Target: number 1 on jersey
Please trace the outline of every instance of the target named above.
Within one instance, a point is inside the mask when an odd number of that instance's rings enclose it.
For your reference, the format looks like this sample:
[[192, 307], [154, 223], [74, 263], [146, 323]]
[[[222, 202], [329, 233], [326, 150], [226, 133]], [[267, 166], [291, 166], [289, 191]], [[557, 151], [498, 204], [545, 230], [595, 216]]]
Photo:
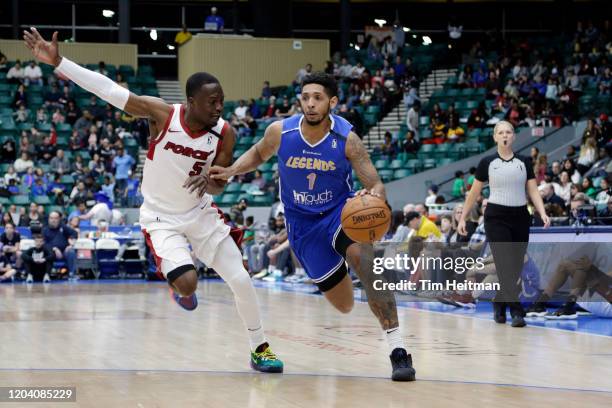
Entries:
[[308, 174], [307, 178], [309, 182], [309, 186], [308, 188], [309, 190], [313, 190], [314, 188], [314, 186], [317, 175], [316, 173], [312, 173]]

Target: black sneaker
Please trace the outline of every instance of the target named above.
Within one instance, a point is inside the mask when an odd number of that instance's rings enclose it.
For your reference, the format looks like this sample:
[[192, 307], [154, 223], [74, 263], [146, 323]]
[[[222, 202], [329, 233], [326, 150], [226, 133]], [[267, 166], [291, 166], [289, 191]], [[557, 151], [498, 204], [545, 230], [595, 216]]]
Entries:
[[526, 316], [529, 317], [543, 317], [547, 314], [547, 310], [544, 304], [540, 302], [536, 302], [529, 306], [526, 310]]
[[392, 381], [415, 381], [415, 370], [412, 366], [412, 359], [411, 354], [407, 354], [406, 350], [402, 348], [395, 348], [392, 352], [390, 356], [392, 367]]
[[506, 324], [506, 303], [500, 302], [493, 302], [494, 318], [495, 322], [502, 324]]
[[524, 319], [525, 312], [522, 306], [518, 301], [514, 303], [509, 303], [508, 305], [510, 309], [510, 313], [512, 318], [511, 325], [513, 327], [523, 327], [527, 325]]
[[571, 303], [567, 302], [555, 311], [547, 314], [545, 316], [546, 319], [555, 320], [576, 319], [577, 315], [575, 303]]

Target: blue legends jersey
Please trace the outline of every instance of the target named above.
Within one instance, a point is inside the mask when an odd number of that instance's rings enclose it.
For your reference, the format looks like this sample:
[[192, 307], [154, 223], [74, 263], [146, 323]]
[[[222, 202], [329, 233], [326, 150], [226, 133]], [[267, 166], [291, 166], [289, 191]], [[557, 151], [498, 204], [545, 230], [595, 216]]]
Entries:
[[324, 213], [338, 206], [344, 205], [346, 199], [352, 196], [352, 168], [345, 154], [345, 148], [348, 136], [353, 126], [343, 118], [335, 115], [330, 115], [332, 124], [330, 132], [316, 144], [312, 145], [306, 141], [301, 131], [301, 124], [304, 116], [300, 114], [283, 120], [282, 135], [278, 155], [278, 168], [280, 179], [280, 194], [285, 212], [288, 216], [310, 215]]

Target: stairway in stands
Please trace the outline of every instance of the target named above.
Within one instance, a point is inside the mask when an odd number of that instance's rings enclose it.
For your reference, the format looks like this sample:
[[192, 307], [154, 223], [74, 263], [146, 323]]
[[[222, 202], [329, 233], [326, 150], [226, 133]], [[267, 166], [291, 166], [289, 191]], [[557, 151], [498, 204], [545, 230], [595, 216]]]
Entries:
[[[384, 140], [384, 135], [386, 131], [390, 131], [394, 135], [400, 130], [400, 126], [405, 123], [407, 111], [402, 101], [397, 106], [382, 119], [378, 124], [371, 128], [367, 135], [364, 138], [364, 143], [367, 149], [371, 151], [376, 147], [381, 145]], [[456, 74], [456, 69], [436, 69], [431, 72], [419, 86], [419, 94], [422, 102], [422, 106], [426, 106], [429, 99], [433, 92], [438, 89], [442, 89], [443, 85], [448, 78]]]
[[161, 98], [165, 100], [168, 103], [176, 104], [178, 103], [182, 103], [184, 100], [183, 90], [179, 82], [180, 81], [165, 81], [159, 80], [156, 81], [158, 90]]

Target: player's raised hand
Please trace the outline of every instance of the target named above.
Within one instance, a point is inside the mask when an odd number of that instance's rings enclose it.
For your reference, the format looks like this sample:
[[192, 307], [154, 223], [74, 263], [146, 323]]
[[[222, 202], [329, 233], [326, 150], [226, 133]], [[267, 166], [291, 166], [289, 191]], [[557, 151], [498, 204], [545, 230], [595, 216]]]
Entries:
[[31, 50], [34, 57], [44, 63], [55, 66], [59, 65], [61, 61], [61, 56], [59, 55], [58, 42], [57, 40], [58, 36], [58, 31], [54, 32], [52, 38], [51, 42], [45, 40], [40, 34], [36, 28], [32, 27], [31, 26], [30, 31], [24, 29], [24, 39], [28, 48]]
[[234, 176], [231, 167], [211, 166], [209, 170], [209, 175], [210, 179], [215, 180], [227, 180], [233, 176]]

